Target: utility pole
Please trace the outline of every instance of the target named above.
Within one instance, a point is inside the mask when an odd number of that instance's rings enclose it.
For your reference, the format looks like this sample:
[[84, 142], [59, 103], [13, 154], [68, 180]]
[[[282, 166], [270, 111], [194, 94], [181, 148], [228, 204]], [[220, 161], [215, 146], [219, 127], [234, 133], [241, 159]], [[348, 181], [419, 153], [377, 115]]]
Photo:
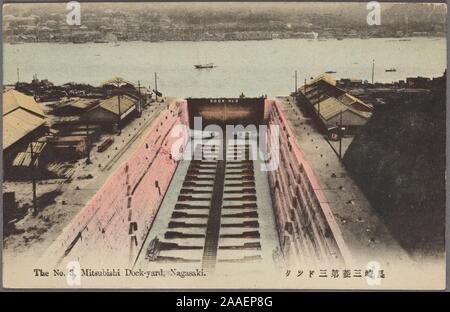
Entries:
[[121, 96], [120, 92], [119, 90], [118, 99], [118, 132], [119, 130], [118, 134], [120, 137], [121, 133], [121, 124], [120, 126], [121, 120], [121, 102], [120, 104]]
[[32, 80], [34, 94], [33, 95], [35, 99], [38, 97], [39, 85], [38, 86], [39, 82], [39, 81], [37, 77], [37, 74], [34, 74], [33, 77], [33, 82]]
[[35, 167], [35, 154], [33, 150], [33, 142], [34, 144], [33, 140], [30, 144], [30, 153], [31, 161], [30, 165], [31, 171], [32, 185], [33, 205], [33, 209], [32, 211], [33, 215], [36, 215], [37, 211], [37, 203], [36, 186]]
[[374, 64], [375, 62], [373, 58], [372, 69], [372, 86], [374, 82]]
[[139, 100], [139, 110], [138, 108], [139, 115], [141, 113], [143, 108], [141, 96], [141, 91], [140, 82], [138, 79], [138, 84]]
[[342, 119], [342, 109], [340, 112], [340, 119], [339, 132], [339, 157], [342, 161], [342, 138], [343, 134]]
[[117, 78], [114, 82], [117, 88], [118, 106], [118, 122], [117, 120], [118, 134], [120, 137], [121, 133], [121, 128], [120, 124], [121, 120], [121, 102], [120, 104], [121, 96], [121, 89], [120, 91], [121, 82], [119, 78]]
[[91, 164], [90, 154], [91, 144], [90, 140], [89, 125], [89, 117], [87, 117], [86, 126], [86, 135], [87, 153], [87, 158], [86, 162], [87, 164]]
[[156, 71], [154, 76], [155, 76], [154, 80], [155, 78], [155, 99], [157, 103], [158, 98], [158, 94], [157, 79], [157, 74]]
[[297, 80], [297, 70], [295, 70], [295, 84], [294, 95], [296, 96], [298, 91]]
[[321, 117], [320, 114], [320, 94], [319, 85], [317, 82], [317, 101], [318, 109], [318, 113], [319, 121]]

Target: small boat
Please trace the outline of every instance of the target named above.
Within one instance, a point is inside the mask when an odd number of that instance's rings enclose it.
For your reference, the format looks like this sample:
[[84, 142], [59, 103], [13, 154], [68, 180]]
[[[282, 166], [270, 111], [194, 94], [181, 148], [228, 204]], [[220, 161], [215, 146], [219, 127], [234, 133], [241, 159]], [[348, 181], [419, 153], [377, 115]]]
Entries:
[[327, 71], [324, 73], [329, 74], [334, 74], [338, 72], [334, 71]]
[[385, 69], [385, 72], [396, 72], [396, 69], [394, 68], [388, 68], [390, 69]]
[[208, 69], [216, 67], [213, 63], [209, 63], [205, 64], [199, 64], [193, 66], [197, 69]]

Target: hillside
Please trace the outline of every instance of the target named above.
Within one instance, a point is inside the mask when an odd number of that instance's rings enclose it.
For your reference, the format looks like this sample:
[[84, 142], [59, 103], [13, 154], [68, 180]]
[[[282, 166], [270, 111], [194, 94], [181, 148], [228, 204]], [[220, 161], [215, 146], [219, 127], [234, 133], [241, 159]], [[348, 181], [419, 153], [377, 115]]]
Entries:
[[372, 118], [355, 138], [344, 157], [345, 164], [373, 206], [384, 219], [393, 234], [402, 246], [414, 255], [422, 254], [431, 255], [444, 250], [445, 225], [445, 135], [446, 128], [445, 99], [445, 89], [442, 85], [429, 94], [412, 97], [401, 102], [391, 103], [376, 109]]

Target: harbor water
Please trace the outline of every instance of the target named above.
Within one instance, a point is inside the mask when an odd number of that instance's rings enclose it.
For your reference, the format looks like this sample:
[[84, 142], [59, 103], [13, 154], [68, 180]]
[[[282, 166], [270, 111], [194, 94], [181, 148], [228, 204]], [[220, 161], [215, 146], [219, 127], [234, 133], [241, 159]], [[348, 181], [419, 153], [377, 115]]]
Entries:
[[[15, 83], [17, 79], [17, 69], [19, 69], [20, 80], [30, 82], [35, 73], [39, 79], [47, 79], [56, 84], [63, 84], [69, 82], [87, 83], [96, 85], [116, 75], [145, 86], [154, 86], [154, 72], [158, 73], [158, 88], [166, 95], [189, 97], [225, 96], [235, 97], [243, 93], [247, 96], [259, 96], [265, 94], [269, 96], [284, 95], [294, 90], [294, 71], [298, 70], [298, 82], [299, 86], [305, 80], [327, 71], [335, 71], [334, 78], [354, 78], [371, 81], [372, 71], [372, 60], [375, 60], [375, 82], [390, 82], [416, 76], [434, 77], [441, 76], [446, 67], [446, 38], [412, 38], [404, 41], [394, 38], [377, 38], [375, 39], [347, 39], [341, 40], [331, 39], [323, 41], [300, 39], [257, 41], [189, 42], [122, 42], [118, 45], [111, 43], [96, 43], [74, 44], [41, 43], [3, 44], [3, 74], [4, 84]], [[194, 65], [200, 63], [214, 63], [217, 67], [210, 69], [195, 69]], [[396, 72], [385, 72], [391, 68], [395, 68]]]

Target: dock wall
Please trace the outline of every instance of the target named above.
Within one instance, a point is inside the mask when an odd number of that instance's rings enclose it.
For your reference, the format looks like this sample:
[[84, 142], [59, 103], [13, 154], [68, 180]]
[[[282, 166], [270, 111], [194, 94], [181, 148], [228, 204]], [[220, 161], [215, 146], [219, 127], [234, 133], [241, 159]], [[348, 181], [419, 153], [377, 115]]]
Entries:
[[[266, 110], [268, 125], [268, 138], [274, 130], [270, 127], [278, 126], [279, 134], [279, 164], [277, 169], [268, 172], [269, 182], [272, 192], [272, 201], [279, 237], [282, 254], [289, 265], [312, 263], [327, 263], [333, 265], [351, 262], [351, 256], [336, 222], [324, 193], [321, 188], [315, 175], [299, 146], [281, 107], [279, 103], [273, 100], [266, 100]], [[277, 153], [275, 145], [267, 139], [268, 151], [272, 153]]]
[[[100, 267], [113, 264], [127, 266], [132, 266], [139, 252], [161, 204], [178, 164], [171, 156], [171, 146], [180, 138], [171, 136], [171, 131], [175, 125], [189, 125], [189, 120], [186, 101], [180, 101], [175, 103], [162, 112], [132, 156], [118, 167], [96, 194], [76, 216], [47, 251], [44, 258], [60, 263], [75, 260]], [[279, 164], [276, 169], [268, 172], [268, 176], [282, 257], [290, 264], [311, 263], [347, 264], [351, 263], [351, 256], [322, 189], [312, 169], [305, 158], [279, 103], [273, 100], [266, 100], [264, 104], [269, 138], [274, 125], [279, 127], [279, 152], [268, 139], [267, 150], [279, 154]]]
[[172, 144], [180, 137], [172, 137], [171, 131], [175, 125], [187, 124], [188, 119], [185, 101], [175, 102], [158, 116], [140, 145], [129, 159], [119, 166], [89, 202], [81, 210], [46, 252], [43, 259], [50, 259], [59, 263], [74, 260], [87, 264], [94, 264], [100, 267], [113, 264], [131, 266], [139, 253], [141, 246], [158, 210], [177, 167], [179, 161], [172, 159], [171, 152]]

